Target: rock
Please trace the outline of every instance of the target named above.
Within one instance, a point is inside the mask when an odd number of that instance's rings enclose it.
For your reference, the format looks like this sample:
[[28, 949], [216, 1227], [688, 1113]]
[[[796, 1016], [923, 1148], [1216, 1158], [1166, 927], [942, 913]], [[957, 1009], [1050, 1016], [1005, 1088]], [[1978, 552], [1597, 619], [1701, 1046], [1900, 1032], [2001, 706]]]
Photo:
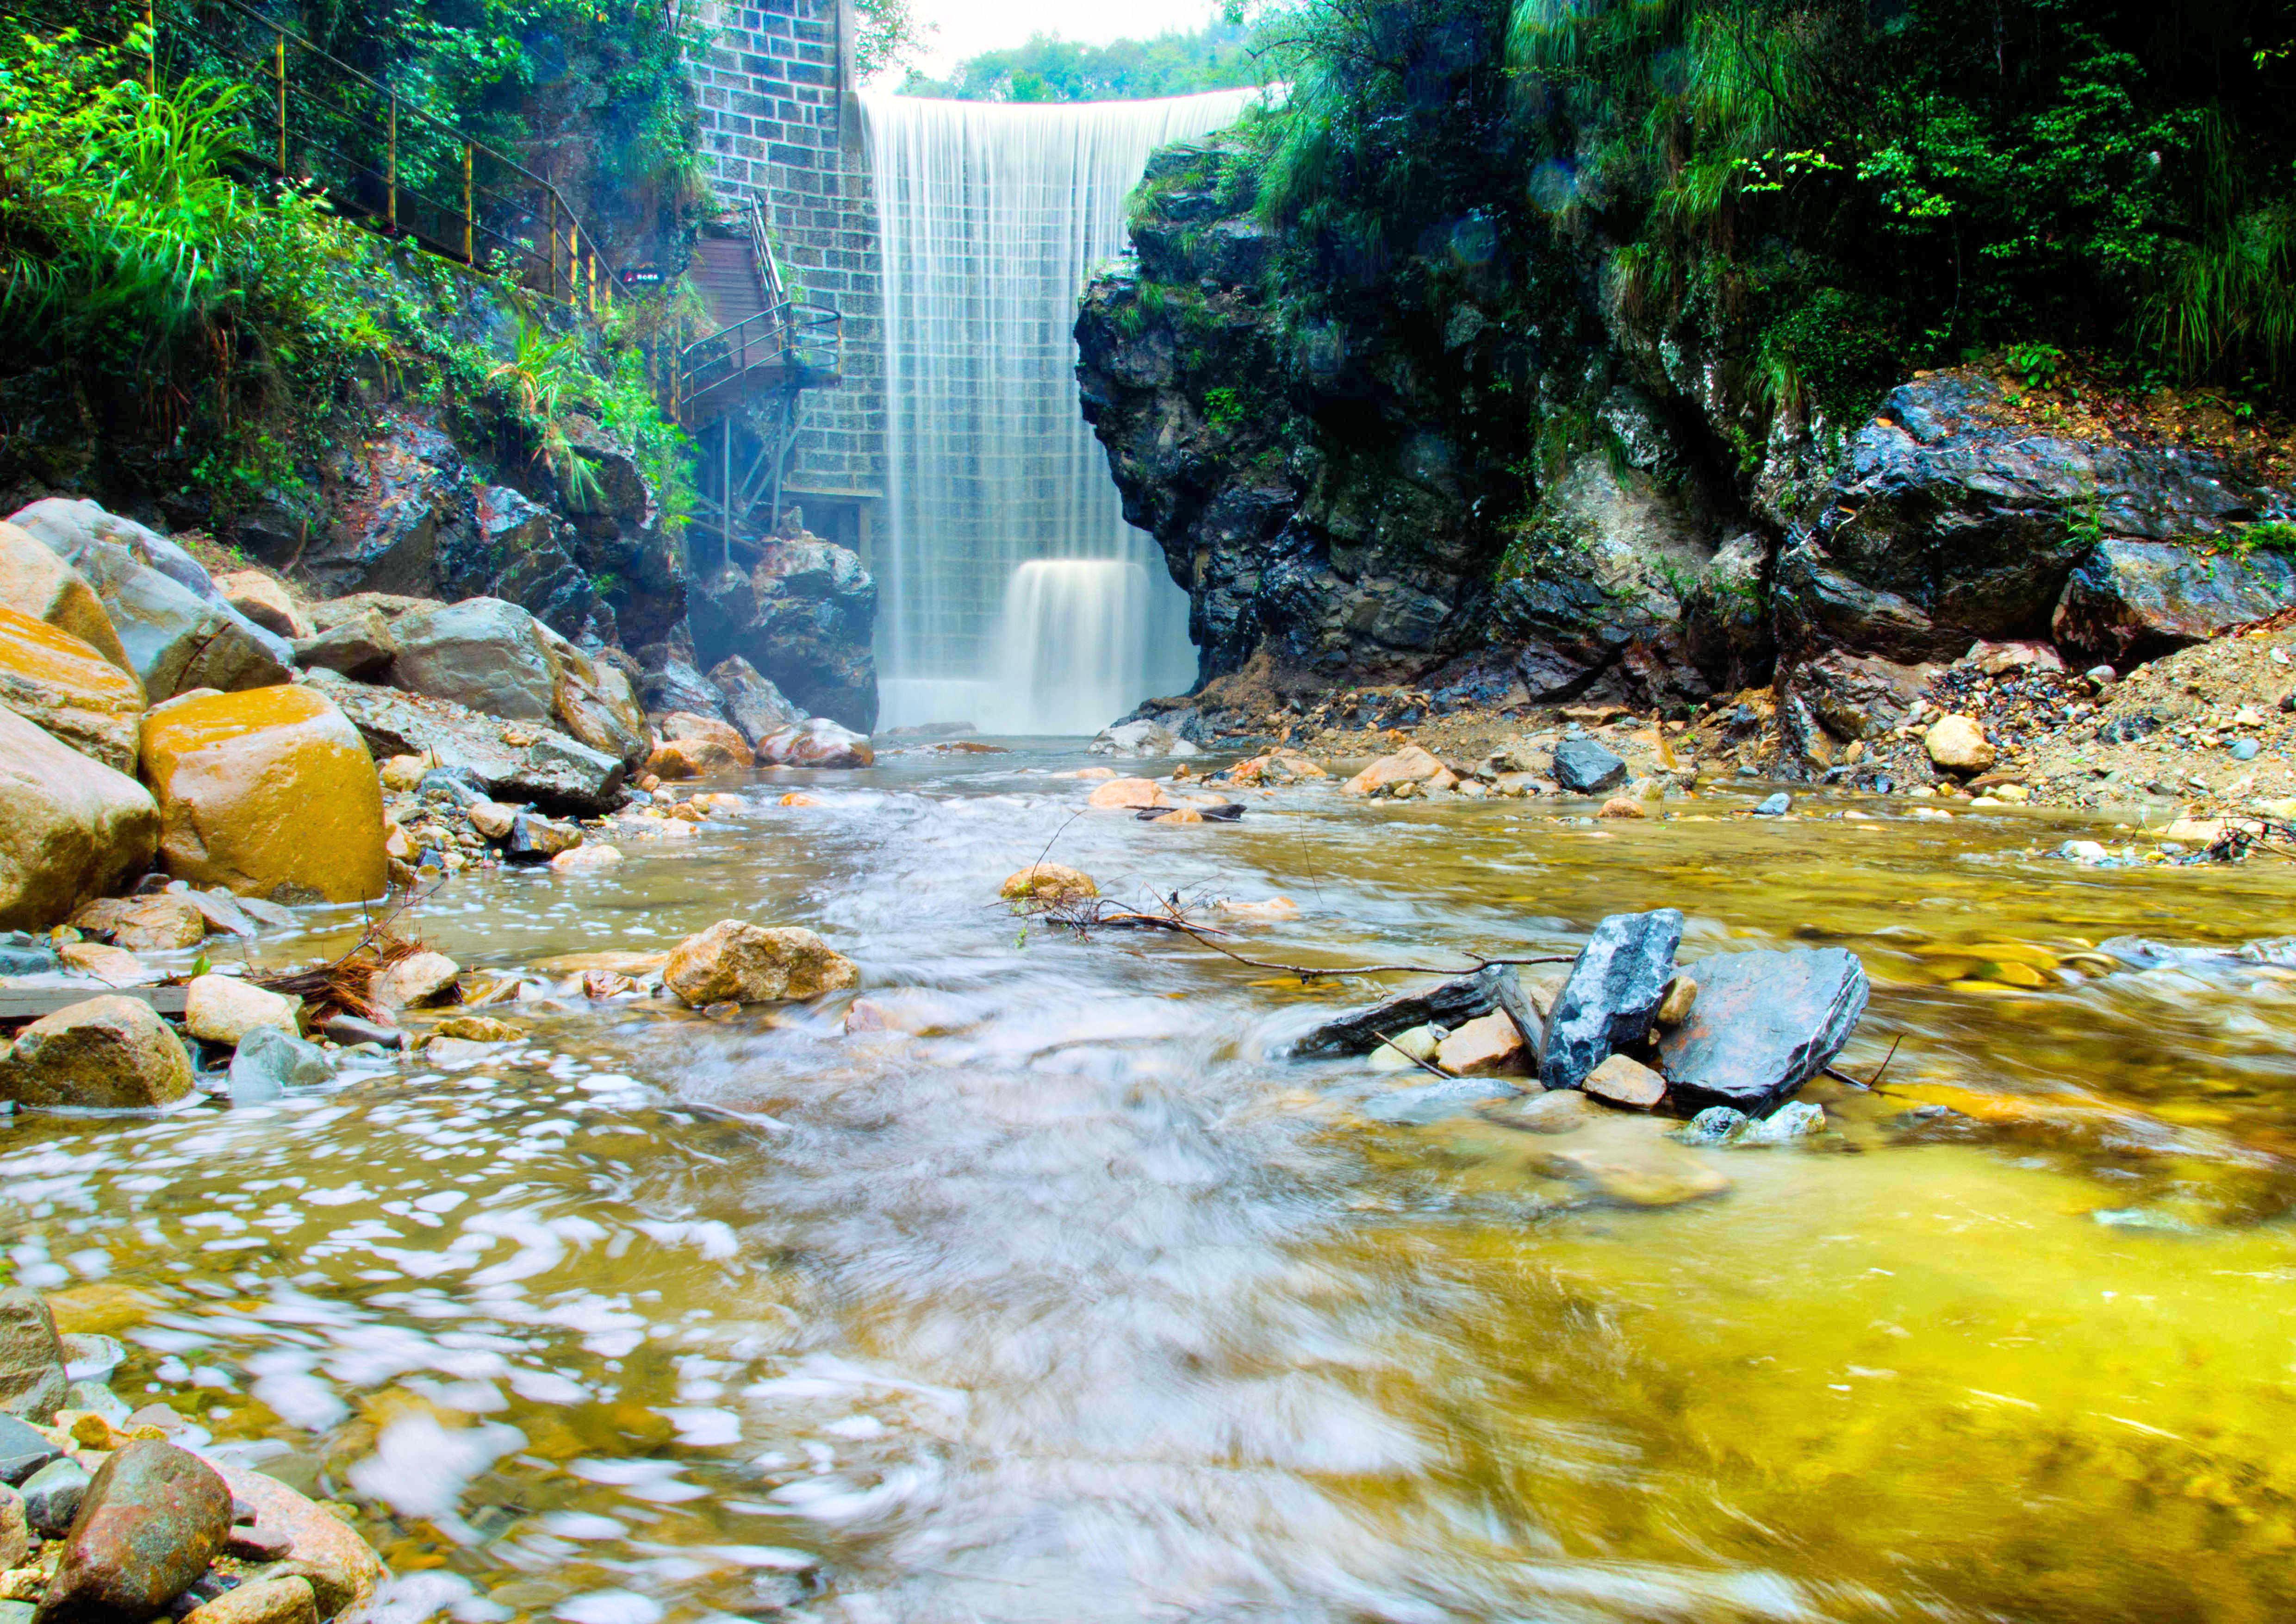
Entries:
[[0, 1066], [0, 1096], [32, 1105], [147, 1110], [188, 1097], [193, 1087], [193, 1066], [181, 1041], [144, 999], [105, 994], [34, 1021], [18, 1034], [11, 1054]]
[[2187, 445], [2144, 443], [2108, 431], [2092, 438], [2044, 428], [2004, 406], [2001, 381], [1985, 366], [1936, 371], [1892, 390], [1871, 421], [1852, 437], [1841, 473], [1812, 526], [1798, 527], [1776, 559], [1774, 597], [1787, 643], [1832, 642], [1899, 660], [1956, 660], [1975, 641], [2031, 638], [2045, 634], [2073, 570], [2104, 544], [2226, 537], [2240, 522], [2275, 509], [2278, 498], [2226, 458]]
[[232, 1494], [222, 1478], [201, 1459], [162, 1439], [131, 1439], [116, 1450], [96, 1472], [85, 1494], [37, 1617], [41, 1624], [144, 1624], [201, 1576], [223, 1547], [232, 1525]]
[[1688, 1015], [1694, 1005], [1698, 992], [1698, 982], [1686, 973], [1677, 973], [1669, 983], [1659, 1007], [1653, 1016], [1653, 1026], [1660, 1028], [1672, 1028], [1679, 1025]]
[[1466, 1021], [1441, 1040], [1436, 1054], [1437, 1064], [1457, 1076], [1527, 1076], [1531, 1069], [1531, 1053], [1511, 1017], [1502, 1009], [1489, 1013]]
[[133, 779], [83, 755], [12, 712], [0, 709], [0, 929], [43, 929], [64, 920], [91, 898], [117, 890], [152, 866], [160, 829], [159, 809], [148, 791]]
[[1599, 793], [1623, 783], [1627, 775], [1626, 764], [1620, 757], [1590, 739], [1577, 738], [1562, 740], [1553, 750], [1551, 775], [1564, 791], [1583, 794]]
[[481, 800], [464, 808], [465, 816], [474, 830], [486, 840], [497, 841], [508, 839], [521, 813], [519, 808], [503, 803]]
[[381, 896], [388, 885], [380, 780], [366, 746], [350, 721], [324, 693], [308, 686], [283, 686], [241, 693], [188, 696], [155, 707], [143, 720], [143, 766], [160, 808], [160, 857], [168, 873], [194, 883], [277, 901], [356, 902]]
[[1742, 1112], [1729, 1107], [1712, 1106], [1700, 1111], [1675, 1135], [1681, 1144], [1696, 1146], [1720, 1146], [1734, 1143], [1751, 1125], [1751, 1120]]
[[2267, 549], [2209, 551], [2175, 542], [2107, 539], [2071, 572], [2053, 615], [2052, 628], [2058, 642], [2083, 660], [2124, 666], [2140, 663], [2220, 635], [2232, 627], [2267, 618], [2296, 603], [2296, 561]]
[[[1728, 1177], [1666, 1138], [1644, 1136], [1656, 1127], [1646, 1120], [1612, 1117], [1608, 1124], [1595, 1124], [1596, 1136], [1591, 1143], [1564, 1144], [1544, 1155], [1544, 1172], [1591, 1185], [1607, 1198], [1625, 1205], [1651, 1208], [1676, 1205], [1726, 1192], [1731, 1185]], [[1605, 1128], [1641, 1129], [1632, 1136], [1600, 1131]]]
[[24, 1564], [33, 1538], [24, 1500], [14, 1488], [0, 1486], [0, 1571], [17, 1568]]
[[1007, 900], [1034, 900], [1050, 903], [1098, 897], [1099, 893], [1094, 879], [1081, 871], [1058, 864], [1038, 862], [1005, 878], [1000, 888], [999, 897]]
[[1401, 750], [1376, 759], [1341, 786], [1343, 795], [1367, 796], [1377, 791], [1404, 783], [1424, 783], [1444, 775], [1447, 770], [1437, 758], [1417, 745], [1409, 745]]
[[873, 751], [865, 737], [826, 718], [816, 718], [800, 726], [779, 730], [758, 742], [756, 753], [758, 763], [778, 766], [839, 769], [864, 768], [873, 765]]
[[1728, 1105], [1756, 1117], [1765, 1115], [1827, 1064], [1850, 1038], [1868, 1003], [1869, 981], [1857, 956], [1842, 948], [1782, 952], [1764, 950], [1708, 957], [1694, 966], [1701, 991], [1690, 1018], [1661, 1038], [1660, 1061], [1675, 1097], [1693, 1109], [1711, 1104]]
[[1790, 795], [1780, 791], [1767, 797], [1755, 808], [1752, 815], [1756, 816], [1775, 818], [1786, 816], [1791, 810], [1792, 801]]
[[[16, 1368], [12, 1349], [29, 1325], [29, 1316], [18, 1311], [6, 1293], [0, 1293], [0, 1483], [19, 1487], [38, 1469], [62, 1456], [62, 1447], [29, 1424], [14, 1408], [16, 1398], [29, 1395], [26, 1414], [37, 1413], [39, 1376], [58, 1368], [33, 1358], [20, 1371]], [[34, 1380], [21, 1395], [12, 1395], [12, 1389], [21, 1386], [27, 1374]], [[53, 1416], [61, 1398], [49, 1402], [45, 1414]]]
[[0, 521], [0, 605], [46, 624], [93, 647], [102, 659], [124, 673], [133, 676], [135, 669], [100, 599], [84, 579], [52, 550], [16, 525]]
[[[755, 758], [749, 743], [732, 724], [718, 718], [685, 712], [673, 712], [660, 718], [659, 729], [664, 741], [706, 742], [722, 748], [736, 767], [749, 767]], [[658, 775], [668, 777], [675, 775]]]
[[718, 739], [703, 737], [666, 739], [652, 750], [644, 765], [647, 773], [664, 782], [682, 782], [735, 770], [750, 765], [752, 759], [746, 746], [741, 747], [739, 754]]
[[1601, 922], [1576, 958], [1546, 1021], [1539, 1078], [1549, 1089], [1578, 1087], [1594, 1069], [1615, 1051], [1644, 1041], [1672, 976], [1684, 919], [1679, 910], [1663, 909], [1640, 914], [1611, 915]]
[[145, 704], [144, 686], [136, 675], [106, 660], [94, 646], [48, 623], [0, 605], [0, 704], [74, 749], [114, 769], [132, 773], [135, 765], [136, 727]]
[[1100, 732], [1087, 746], [1091, 754], [1126, 757], [1192, 757], [1200, 753], [1198, 746], [1160, 722], [1149, 718], [1119, 723]]
[[1591, 1125], [1605, 1113], [1578, 1090], [1560, 1090], [1517, 1095], [1481, 1111], [1484, 1118], [1506, 1128], [1557, 1137]]
[[60, 1458], [37, 1471], [19, 1487], [30, 1528], [44, 1538], [60, 1538], [69, 1530], [79, 1510], [92, 1480], [88, 1470], [69, 1457]]
[[1376, 1042], [1368, 1055], [1369, 1070], [1381, 1072], [1418, 1070], [1417, 1062], [1433, 1062], [1445, 1035], [1433, 1025], [1423, 1025], [1389, 1034], [1387, 1042]]
[[133, 954], [113, 947], [85, 942], [65, 944], [58, 952], [65, 970], [86, 975], [114, 987], [145, 984], [159, 979]]
[[604, 872], [619, 866], [624, 862], [624, 854], [613, 845], [586, 841], [582, 847], [560, 853], [550, 859], [549, 866], [555, 873], [562, 874], [578, 874]]
[[539, 623], [522, 608], [498, 599], [480, 597], [406, 615], [391, 629], [398, 648], [389, 674], [392, 685], [406, 691], [459, 704], [485, 714], [510, 719], [548, 722], [554, 718], [558, 676]]
[[1423, 991], [1404, 994], [1325, 1022], [1291, 1045], [1290, 1054], [1296, 1058], [1370, 1054], [1383, 1038], [1431, 1023], [1452, 1028], [1488, 1014], [1501, 1006], [1503, 980], [1512, 974], [1505, 967], [1492, 967], [1473, 974], [1447, 980]]
[[[48, 1424], [67, 1394], [68, 1378], [66, 1359], [49, 1308], [37, 1293], [27, 1287], [14, 1286], [0, 1291], [0, 1419], [5, 1420], [11, 1431], [0, 1434], [0, 1452], [15, 1463], [40, 1453], [23, 1435], [30, 1430], [22, 1423]], [[21, 1475], [9, 1480], [21, 1483]]]
[[260, 570], [250, 570], [229, 573], [214, 578], [214, 590], [253, 623], [291, 642], [314, 636], [313, 627], [286, 589], [272, 577]]
[[523, 812], [515, 815], [504, 847], [505, 856], [512, 861], [524, 863], [543, 863], [579, 846], [584, 841], [582, 830], [571, 824], [546, 819], [538, 814]]
[[2101, 841], [2073, 840], [2063, 842], [2059, 850], [2059, 855], [2066, 859], [2089, 865], [2100, 865], [2107, 861], [2110, 854]]
[[1792, 1101], [1778, 1108], [1771, 1116], [1750, 1124], [1735, 1139], [1735, 1144], [1745, 1146], [1777, 1145], [1824, 1132], [1825, 1116], [1822, 1107], [1809, 1102]]
[[72, 924], [88, 934], [107, 937], [120, 947], [135, 953], [172, 951], [198, 946], [208, 934], [206, 914], [183, 895], [164, 893], [131, 898], [104, 898], [79, 909], [72, 915]]
[[332, 699], [354, 725], [376, 757], [422, 756], [440, 768], [467, 773], [489, 796], [518, 804], [530, 803], [553, 815], [596, 816], [619, 807], [627, 769], [620, 759], [583, 745], [565, 734], [529, 723], [504, 722], [447, 701], [357, 684], [324, 673], [312, 675], [308, 685]]
[[179, 548], [140, 526], [105, 513], [94, 504], [52, 501], [36, 503], [14, 520], [71, 566], [99, 596], [127, 657], [152, 703], [199, 687], [229, 691], [284, 683], [292, 674], [292, 656], [285, 641], [261, 628], [220, 598], [201, 568]]
[[302, 668], [328, 669], [353, 678], [374, 679], [396, 659], [399, 648], [388, 623], [381, 614], [370, 611], [342, 621], [328, 630], [298, 639], [291, 645], [297, 664]]
[[1589, 1072], [1580, 1087], [1585, 1094], [1631, 1109], [1646, 1110], [1657, 1105], [1666, 1094], [1666, 1080], [1658, 1073], [1627, 1056], [1614, 1054]]
[[201, 915], [209, 934], [223, 934], [243, 938], [252, 938], [259, 934], [260, 925], [254, 915], [226, 891], [217, 889], [210, 890], [190, 890], [180, 894], [181, 899]]
[[382, 1563], [363, 1538], [342, 1519], [325, 1511], [288, 1486], [261, 1473], [226, 1463], [216, 1465], [232, 1497], [255, 1508], [253, 1528], [268, 1537], [285, 1537], [290, 1542], [289, 1555], [271, 1577], [299, 1576], [310, 1582], [321, 1616], [330, 1618], [369, 1602], [386, 1574]]
[[[1595, 815], [1601, 819], [1642, 819], [1647, 817], [1647, 812], [1640, 801], [1626, 796], [1616, 796], [1606, 800]], [[1783, 801], [1784, 796], [1773, 798]]]
[[365, 1021], [350, 1015], [340, 1013], [327, 1018], [319, 1027], [320, 1034], [344, 1047], [371, 1043], [387, 1049], [401, 1048], [406, 1043], [406, 1033], [396, 1027]]
[[394, 792], [414, 791], [430, 768], [430, 764], [422, 757], [412, 755], [396, 755], [385, 758], [378, 765], [379, 776], [384, 790]]
[[768, 928], [726, 919], [677, 945], [663, 972], [665, 982], [687, 1005], [698, 1008], [726, 1000], [745, 1004], [807, 999], [856, 985], [859, 972], [851, 961], [830, 948], [812, 931], [797, 927]]
[[242, 1584], [185, 1614], [180, 1624], [316, 1624], [319, 1617], [311, 1584], [301, 1576], [291, 1576]]
[[189, 983], [184, 1022], [186, 1032], [202, 1040], [236, 1046], [256, 1028], [275, 1028], [291, 1035], [297, 1034], [300, 1000], [266, 990], [238, 978], [209, 974], [196, 977]]
[[461, 969], [454, 960], [441, 954], [427, 950], [415, 953], [396, 962], [374, 976], [370, 986], [371, 1000], [382, 1008], [393, 1010], [421, 1005], [436, 1000], [454, 986]]
[[553, 715], [560, 728], [579, 743], [620, 760], [626, 769], [634, 768], [644, 759], [651, 743], [645, 717], [626, 673], [606, 658], [593, 659], [545, 625], [537, 627], [551, 660], [554, 677]]
[[1931, 724], [1923, 734], [1923, 744], [1932, 764], [1942, 769], [1964, 774], [1981, 772], [1993, 765], [1998, 754], [1973, 718], [1948, 713]]
[[652, 644], [636, 651], [641, 668], [639, 692], [644, 709], [651, 715], [681, 711], [703, 715], [723, 713], [724, 698], [690, 661], [690, 648], [682, 652], [671, 644]]
[[1095, 785], [1086, 804], [1095, 809], [1132, 809], [1170, 807], [1172, 803], [1159, 783], [1144, 778], [1113, 778]]
[[230, 1095], [234, 1104], [254, 1105], [275, 1100], [286, 1089], [317, 1087], [330, 1080], [334, 1073], [324, 1051], [281, 1027], [265, 1025], [250, 1029], [235, 1050], [228, 1071]]
[[789, 727], [800, 726], [808, 719], [774, 684], [757, 671], [747, 660], [735, 654], [721, 661], [709, 671], [708, 680], [722, 696], [725, 713], [751, 748], [767, 736]]
[[1206, 821], [1204, 814], [1192, 807], [1166, 810], [1144, 810], [1141, 815], [1142, 820], [1157, 824], [1201, 824]]
[[865, 734], [876, 725], [878, 699], [873, 639], [877, 588], [857, 554], [843, 547], [805, 535], [767, 541], [755, 568], [746, 576], [730, 566], [689, 585], [688, 607], [694, 644], [709, 666], [739, 655], [810, 716], [826, 718]]
[[481, 1043], [504, 1043], [521, 1041], [527, 1036], [525, 1029], [508, 1021], [483, 1015], [467, 1014], [446, 1019], [432, 1029], [431, 1036]]
[[1407, 1126], [1422, 1126], [1460, 1115], [1496, 1100], [1509, 1098], [1520, 1091], [1512, 1084], [1498, 1078], [1463, 1077], [1425, 1081], [1372, 1097], [1359, 1107], [1362, 1114], [1370, 1120]]

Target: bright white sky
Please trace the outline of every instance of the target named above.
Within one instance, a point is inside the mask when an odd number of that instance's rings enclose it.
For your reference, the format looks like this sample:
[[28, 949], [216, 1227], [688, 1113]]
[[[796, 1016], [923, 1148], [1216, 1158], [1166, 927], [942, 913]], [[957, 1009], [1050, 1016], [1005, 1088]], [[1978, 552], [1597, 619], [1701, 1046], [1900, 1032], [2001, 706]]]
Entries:
[[1174, 29], [1193, 29], [1210, 21], [1219, 9], [1216, 0], [915, 0], [914, 14], [935, 29], [916, 63], [931, 77], [945, 78], [958, 62], [988, 50], [1023, 44], [1035, 33], [1056, 34], [1064, 38], [1098, 44], [1121, 37], [1148, 37]]

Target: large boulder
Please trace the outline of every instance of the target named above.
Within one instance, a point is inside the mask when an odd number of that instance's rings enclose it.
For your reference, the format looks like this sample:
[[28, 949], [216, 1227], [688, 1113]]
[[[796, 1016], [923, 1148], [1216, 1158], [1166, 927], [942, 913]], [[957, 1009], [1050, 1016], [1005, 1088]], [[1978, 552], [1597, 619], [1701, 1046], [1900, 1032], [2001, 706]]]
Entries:
[[2044, 635], [2069, 578], [2103, 536], [2139, 543], [2224, 536], [2279, 499], [2218, 455], [2183, 446], [2159, 447], [2048, 431], [2012, 411], [1997, 380], [1976, 368], [1936, 373], [1898, 388], [1851, 443], [1847, 465], [1814, 526], [1791, 538], [1778, 558], [1775, 580], [1781, 619], [1791, 641], [1806, 648], [1833, 643], [1903, 663], [1956, 659], [1977, 640], [2010, 640]]
[[558, 681], [555, 665], [539, 622], [523, 609], [502, 600], [480, 597], [406, 615], [391, 629], [398, 648], [390, 670], [391, 685], [428, 697], [446, 700], [484, 713], [515, 720], [552, 720]]
[[1830, 1062], [1851, 1037], [1867, 1005], [1871, 987], [1860, 960], [1846, 949], [1759, 950], [1708, 957], [1693, 965], [1698, 994], [1687, 1017], [1660, 1041], [1660, 1057], [1670, 1095], [1688, 1111], [1725, 1104], [1754, 1117], [1767, 1116]]
[[787, 727], [800, 726], [809, 718], [775, 685], [741, 656], [730, 656], [711, 668], [707, 678], [722, 697], [724, 713], [750, 746], [753, 748], [768, 735]]
[[724, 695], [695, 668], [691, 644], [676, 638], [641, 646], [635, 653], [640, 668], [638, 689], [644, 708], [649, 715], [685, 712], [709, 715], [724, 715]]
[[[67, 1360], [50, 1310], [43, 1299], [29, 1288], [16, 1286], [0, 1292], [0, 1416], [19, 1417], [45, 1425], [68, 1395]], [[10, 1460], [29, 1464], [23, 1472], [9, 1480], [18, 1482], [57, 1454], [35, 1434], [26, 1438], [20, 1423], [9, 1423], [4, 1455]]]
[[1568, 738], [1555, 744], [1551, 755], [1551, 771], [1557, 784], [1566, 791], [1583, 794], [1598, 793], [1623, 783], [1628, 773], [1625, 762], [1613, 752], [1590, 738]]
[[708, 664], [738, 654], [811, 715], [826, 717], [865, 734], [875, 726], [878, 701], [873, 642], [877, 588], [856, 554], [841, 546], [806, 535], [768, 542], [756, 568], [746, 575], [729, 566], [689, 588], [688, 604], [694, 644]]
[[0, 1096], [30, 1105], [118, 1109], [146, 1109], [170, 1104], [190, 1095], [193, 1068], [181, 1041], [143, 998], [105, 994], [33, 1021], [19, 1034], [7, 1058], [0, 1062]]
[[2279, 553], [2264, 550], [2207, 552], [2181, 544], [2114, 539], [2104, 542], [2071, 573], [2054, 611], [2051, 627], [2057, 642], [2086, 663], [2106, 662], [2127, 666], [2213, 637], [2233, 627], [2269, 616], [2296, 603], [2296, 562]]
[[315, 629], [292, 596], [275, 578], [259, 570], [244, 570], [214, 578], [215, 589], [233, 606], [260, 627], [291, 641], [312, 636]]
[[220, 601], [221, 597], [207, 570], [184, 547], [136, 521], [110, 513], [92, 500], [55, 497], [35, 502], [13, 514], [10, 521], [67, 559], [94, 542], [124, 547], [138, 562], [154, 569], [203, 600]]
[[160, 820], [154, 800], [138, 782], [71, 749], [11, 711], [0, 710], [0, 929], [42, 929], [69, 918], [82, 904], [127, 885], [150, 868], [156, 848]]
[[330, 697], [349, 719], [377, 759], [397, 756], [427, 757], [441, 768], [466, 770], [496, 800], [520, 804], [531, 803], [554, 814], [592, 816], [619, 807], [627, 769], [620, 759], [589, 748], [566, 734], [534, 723], [507, 722], [446, 701], [429, 699], [388, 688], [370, 687], [324, 672], [309, 674], [306, 685]]
[[824, 717], [817, 717], [800, 726], [783, 729], [759, 741], [755, 754], [758, 763], [780, 766], [848, 769], [873, 766], [873, 750], [866, 739]]
[[814, 931], [800, 927], [770, 928], [727, 919], [680, 943], [671, 953], [663, 972], [665, 983], [684, 1003], [698, 1008], [722, 1002], [756, 1003], [810, 998], [857, 985], [859, 972], [852, 962], [829, 947]]
[[557, 726], [580, 743], [621, 760], [627, 768], [634, 768], [644, 760], [650, 744], [646, 719], [627, 674], [609, 660], [591, 657], [545, 626], [538, 627], [554, 670], [552, 716]]
[[1600, 922], [1575, 959], [1566, 980], [1547, 1013], [1541, 1048], [1540, 1081], [1548, 1089], [1577, 1087], [1611, 1054], [1644, 1041], [1671, 980], [1685, 917], [1678, 909], [1661, 909], [1638, 914], [1611, 915]]
[[0, 521], [0, 604], [65, 631], [93, 647], [106, 660], [132, 675], [134, 668], [100, 599], [84, 579], [52, 549], [12, 522]]
[[201, 1458], [161, 1439], [132, 1439], [105, 1459], [85, 1492], [37, 1613], [37, 1624], [145, 1624], [201, 1577], [229, 1538], [233, 1522], [232, 1493], [217, 1472]]
[[0, 605], [0, 704], [94, 759], [120, 771], [133, 771], [136, 759], [138, 723], [145, 704], [144, 686], [135, 674], [106, 660], [95, 647], [58, 627]]
[[371, 610], [350, 619], [340, 620], [328, 629], [295, 641], [291, 646], [298, 665], [307, 669], [326, 669], [356, 678], [378, 678], [397, 656], [398, 645], [388, 621], [380, 614]]
[[154, 708], [143, 720], [143, 771], [161, 808], [160, 857], [168, 873], [201, 886], [221, 885], [238, 894], [285, 901], [353, 902], [380, 896], [387, 887], [388, 871], [380, 782], [361, 734], [327, 696], [310, 686], [288, 685], [244, 693], [189, 695]]

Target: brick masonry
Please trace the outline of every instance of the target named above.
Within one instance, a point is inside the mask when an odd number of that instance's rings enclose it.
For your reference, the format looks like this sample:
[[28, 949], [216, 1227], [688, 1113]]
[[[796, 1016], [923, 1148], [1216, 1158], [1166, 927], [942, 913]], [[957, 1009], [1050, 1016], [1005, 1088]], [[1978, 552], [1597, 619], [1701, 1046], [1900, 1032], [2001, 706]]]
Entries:
[[755, 196], [764, 205], [773, 236], [800, 298], [834, 306], [844, 315], [844, 381], [840, 388], [809, 391], [807, 423], [792, 459], [788, 492], [806, 506], [811, 529], [865, 545], [873, 511], [886, 492], [887, 456], [881, 275], [875, 222], [849, 44], [856, 37], [849, 0], [704, 0], [697, 15], [709, 43], [691, 65], [701, 105], [702, 156], [715, 188], [725, 197]]

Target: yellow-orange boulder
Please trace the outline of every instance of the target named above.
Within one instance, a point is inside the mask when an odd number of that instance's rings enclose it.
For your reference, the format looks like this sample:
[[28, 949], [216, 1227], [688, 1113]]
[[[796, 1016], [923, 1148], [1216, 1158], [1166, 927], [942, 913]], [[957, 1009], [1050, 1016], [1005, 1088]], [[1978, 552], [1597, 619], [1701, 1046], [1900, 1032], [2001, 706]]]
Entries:
[[354, 901], [379, 896], [387, 884], [386, 832], [377, 772], [358, 732], [330, 701], [309, 687], [284, 685], [233, 693], [185, 695], [148, 711], [142, 730], [143, 771], [160, 806], [160, 862], [169, 873], [198, 885], [223, 885], [236, 893], [283, 900]]
[[1099, 785], [1089, 797], [1087, 806], [1102, 809], [1136, 809], [1155, 807], [1168, 807], [1174, 804], [1157, 783], [1144, 778], [1114, 778]]
[[0, 604], [54, 627], [88, 644], [107, 661], [132, 675], [134, 670], [106, 608], [85, 578], [37, 538], [11, 522], [0, 521]]
[[726, 745], [713, 739], [683, 738], [663, 740], [644, 763], [646, 772], [665, 782], [685, 781], [731, 770], [748, 764], [746, 748], [742, 758], [736, 758]]
[[136, 764], [138, 721], [144, 709], [144, 690], [138, 677], [110, 661], [93, 645], [61, 627], [0, 605], [0, 703], [68, 745], [113, 769], [133, 774]]

